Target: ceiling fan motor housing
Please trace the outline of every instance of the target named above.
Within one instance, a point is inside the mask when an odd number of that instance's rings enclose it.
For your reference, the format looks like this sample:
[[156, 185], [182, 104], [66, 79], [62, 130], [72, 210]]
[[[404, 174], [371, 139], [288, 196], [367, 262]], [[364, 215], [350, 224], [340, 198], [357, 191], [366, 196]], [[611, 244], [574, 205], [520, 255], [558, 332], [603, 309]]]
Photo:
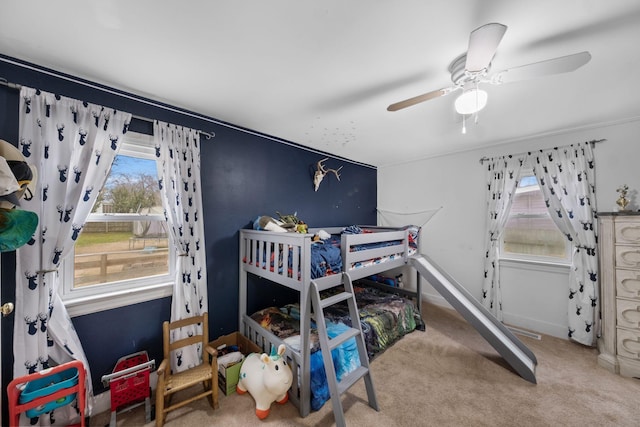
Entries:
[[451, 80], [456, 86], [463, 87], [469, 82], [478, 83], [482, 77], [486, 76], [490, 68], [490, 64], [480, 72], [476, 73], [470, 73], [466, 71], [466, 62], [467, 54], [463, 53], [451, 62], [447, 70], [451, 73]]

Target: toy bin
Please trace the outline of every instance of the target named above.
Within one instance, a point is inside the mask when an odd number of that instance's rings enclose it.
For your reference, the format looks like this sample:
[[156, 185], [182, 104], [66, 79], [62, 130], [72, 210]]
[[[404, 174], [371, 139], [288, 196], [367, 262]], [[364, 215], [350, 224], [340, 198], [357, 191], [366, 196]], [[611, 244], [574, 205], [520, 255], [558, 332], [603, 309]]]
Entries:
[[103, 384], [108, 385], [111, 391], [111, 419], [110, 426], [116, 426], [116, 415], [118, 411], [131, 409], [145, 403], [145, 409], [146, 421], [149, 422], [151, 417], [149, 376], [151, 371], [155, 366], [155, 360], [149, 361], [148, 355], [146, 351], [141, 351], [127, 356], [121, 357], [117, 362], [112, 374], [102, 376]]
[[230, 334], [222, 336], [213, 341], [209, 342], [210, 346], [218, 350], [218, 360], [220, 363], [220, 357], [225, 354], [226, 350], [239, 351], [242, 355], [242, 359], [238, 362], [227, 365], [218, 363], [218, 383], [219, 387], [227, 396], [236, 392], [236, 386], [238, 382], [240, 369], [245, 356], [251, 353], [262, 353], [261, 348], [239, 332], [235, 332]]
[[[69, 388], [78, 385], [78, 368], [69, 368], [69, 369], [50, 375], [51, 376], [36, 379], [27, 383], [19, 398], [19, 403], [24, 404], [29, 403], [38, 398], [48, 396], [60, 390]], [[38, 406], [24, 412], [28, 418], [34, 418], [58, 408], [70, 404], [76, 397], [76, 392]]]
[[37, 419], [41, 416], [63, 406], [73, 404], [75, 400], [81, 427], [85, 427], [85, 385], [86, 375], [84, 367], [81, 361], [75, 360], [23, 376], [15, 378], [10, 382], [7, 388], [9, 415], [9, 421], [7, 425], [20, 425], [20, 414], [24, 413], [33, 422], [38, 423]]

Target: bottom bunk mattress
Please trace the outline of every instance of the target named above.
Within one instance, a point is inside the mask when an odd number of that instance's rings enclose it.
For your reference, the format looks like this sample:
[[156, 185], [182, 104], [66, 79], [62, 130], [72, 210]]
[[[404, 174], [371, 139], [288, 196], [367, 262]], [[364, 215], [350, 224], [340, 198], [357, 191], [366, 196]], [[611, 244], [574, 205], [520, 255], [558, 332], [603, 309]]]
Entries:
[[[360, 321], [364, 336], [369, 359], [386, 349], [403, 336], [416, 329], [424, 331], [425, 325], [423, 320], [412, 301], [378, 289], [353, 285], [359, 310]], [[290, 304], [283, 307], [269, 307], [258, 311], [250, 317], [260, 325], [282, 340], [295, 351], [300, 352], [300, 314], [298, 304]], [[311, 354], [310, 358], [311, 394], [311, 409], [318, 410], [330, 397], [329, 390], [314, 322], [312, 320], [310, 335]], [[353, 337], [331, 352], [338, 380], [355, 369], [360, 365], [356, 342]], [[328, 334], [332, 338], [339, 335], [352, 324], [346, 302], [325, 309], [325, 316]], [[340, 292], [338, 288], [324, 292]], [[329, 295], [323, 294], [323, 298]]]

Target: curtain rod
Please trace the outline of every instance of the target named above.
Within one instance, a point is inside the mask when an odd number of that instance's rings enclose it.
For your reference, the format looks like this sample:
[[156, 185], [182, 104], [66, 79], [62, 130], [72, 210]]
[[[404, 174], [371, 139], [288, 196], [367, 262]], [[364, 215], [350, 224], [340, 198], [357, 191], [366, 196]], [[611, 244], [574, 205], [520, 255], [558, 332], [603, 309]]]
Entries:
[[[82, 85], [96, 89], [150, 105], [169, 111], [176, 112], [183, 115], [189, 116], [221, 126], [248, 134], [271, 140], [275, 142], [325, 156], [327, 154], [333, 158], [351, 163], [357, 165], [373, 169], [377, 169], [377, 167], [361, 162], [326, 152], [299, 144], [280, 138], [222, 121], [203, 115], [194, 113], [186, 110], [182, 110], [137, 96], [96, 84], [66, 75], [31, 64], [5, 57], [0, 53], [0, 61], [20, 67], [24, 68]], [[4, 82], [9, 83], [6, 79], [0, 77], [0, 83]]]
[[[14, 83], [8, 81], [4, 78], [0, 76], [0, 84], [15, 90], [21, 90], [22, 85]], [[132, 118], [152, 123], [157, 120], [145, 117], [132, 114]], [[211, 133], [199, 130], [198, 132], [203, 135], [208, 139], [215, 137], [215, 132], [211, 132]]]
[[[603, 142], [608, 141], [605, 139], [601, 139], [599, 140], [595, 140], [585, 141], [593, 145]], [[479, 161], [482, 166], [485, 160], [486, 161], [491, 160], [491, 158], [485, 156], [479, 159]], [[535, 151], [539, 151], [537, 150], [531, 150], [529, 151], [515, 154], [511, 154], [511, 156], [517, 156], [529, 153]], [[559, 147], [552, 147], [557, 149]]]

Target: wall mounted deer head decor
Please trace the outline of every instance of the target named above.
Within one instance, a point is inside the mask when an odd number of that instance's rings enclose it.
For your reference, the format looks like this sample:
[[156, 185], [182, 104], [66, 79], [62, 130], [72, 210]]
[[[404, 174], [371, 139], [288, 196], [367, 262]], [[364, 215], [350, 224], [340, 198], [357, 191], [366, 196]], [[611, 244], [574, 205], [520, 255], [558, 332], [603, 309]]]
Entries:
[[317, 162], [316, 169], [313, 179], [314, 187], [314, 191], [317, 191], [321, 182], [326, 174], [330, 172], [334, 173], [338, 181], [340, 181], [340, 177], [339, 172], [342, 168], [342, 166], [337, 169], [326, 169], [323, 164], [329, 158], [325, 158]]

